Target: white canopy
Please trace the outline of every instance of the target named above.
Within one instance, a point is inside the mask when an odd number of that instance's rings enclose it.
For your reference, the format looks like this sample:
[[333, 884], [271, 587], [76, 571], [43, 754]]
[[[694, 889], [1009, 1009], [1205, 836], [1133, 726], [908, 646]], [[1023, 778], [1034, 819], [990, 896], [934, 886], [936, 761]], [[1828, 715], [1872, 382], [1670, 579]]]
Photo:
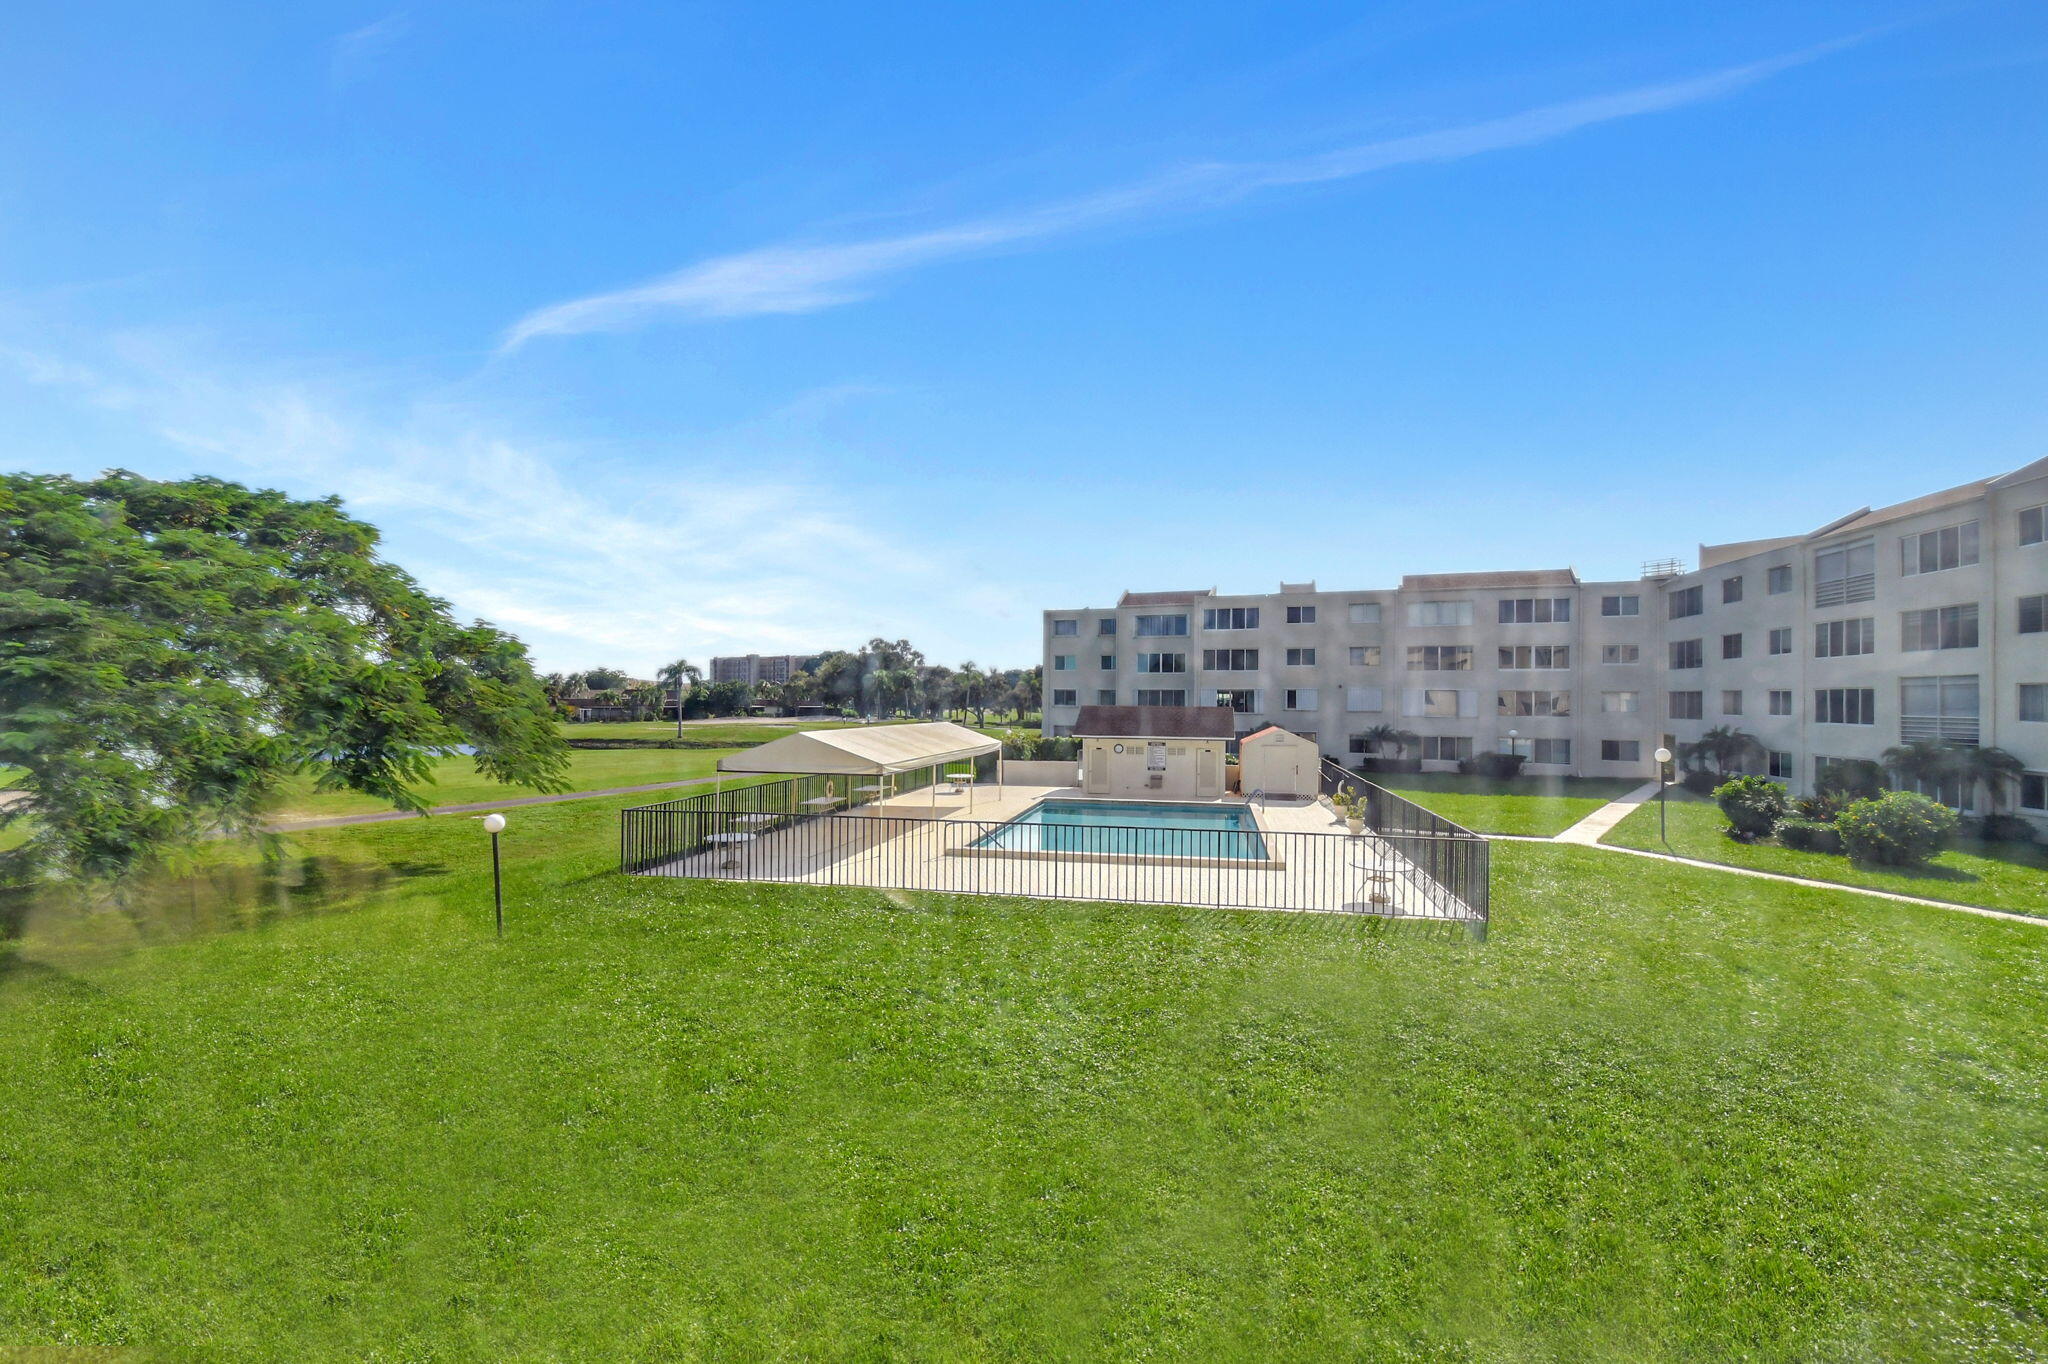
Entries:
[[720, 772], [815, 774], [885, 774], [909, 771], [999, 752], [1001, 742], [950, 721], [803, 731], [718, 760]]

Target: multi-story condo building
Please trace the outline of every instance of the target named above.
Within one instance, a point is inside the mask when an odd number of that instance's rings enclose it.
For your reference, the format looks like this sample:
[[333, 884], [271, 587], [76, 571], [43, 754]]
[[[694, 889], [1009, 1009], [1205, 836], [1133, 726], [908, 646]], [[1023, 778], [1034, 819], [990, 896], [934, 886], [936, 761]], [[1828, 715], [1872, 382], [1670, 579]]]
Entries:
[[743, 656], [718, 656], [711, 660], [711, 682], [718, 683], [737, 681], [750, 685], [787, 682], [791, 676], [812, 666], [819, 654], [758, 655], [750, 654]]
[[1396, 589], [1325, 591], [1314, 583], [1282, 584], [1278, 593], [1238, 595], [1209, 590], [1124, 593], [1114, 607], [1046, 611], [1044, 621], [1045, 730], [1062, 733], [1084, 704], [1221, 705], [1237, 712], [1240, 733], [1271, 722], [1316, 740], [1325, 757], [1352, 764], [1380, 725], [1415, 734], [1425, 766], [1439, 771], [1482, 750], [1521, 752], [1531, 773], [1650, 776], [1654, 754], [1725, 724], [1753, 735], [1764, 751], [1752, 765], [1805, 791], [1830, 760], [1879, 757], [1887, 747], [1922, 738], [2001, 746], [2027, 767], [2014, 793], [2020, 812], [2048, 824], [2048, 458], [2016, 471], [1882, 509], [1864, 508], [1803, 536], [1700, 547], [1697, 569], [1653, 564], [1639, 580], [1588, 583], [1568, 569], [1404, 576]]

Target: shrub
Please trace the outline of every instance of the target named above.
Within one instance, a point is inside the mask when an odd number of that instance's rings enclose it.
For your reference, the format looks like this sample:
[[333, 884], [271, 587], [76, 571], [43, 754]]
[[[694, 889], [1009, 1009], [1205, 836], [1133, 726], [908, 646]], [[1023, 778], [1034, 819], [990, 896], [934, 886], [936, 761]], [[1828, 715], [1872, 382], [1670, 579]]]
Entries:
[[1763, 776], [1746, 775], [1733, 778], [1713, 790], [1713, 796], [1730, 825], [1730, 833], [1744, 841], [1767, 837], [1789, 809], [1789, 798], [1783, 786]]
[[2010, 814], [2000, 813], [1986, 816], [1981, 822], [1977, 836], [1988, 842], [2033, 842], [2038, 835], [2035, 826], [2025, 818]]
[[1777, 839], [1785, 848], [1828, 854], [1840, 854], [1843, 850], [1843, 842], [1839, 832], [1832, 823], [1803, 818], [1783, 820], [1776, 828]]
[[1822, 797], [1834, 797], [1844, 804], [1858, 800], [1881, 797], [1887, 790], [1886, 774], [1881, 764], [1867, 759], [1847, 759], [1828, 764], [1816, 782], [1817, 793]]
[[1849, 802], [1836, 792], [1821, 791], [1809, 796], [1795, 798], [1792, 802], [1792, 813], [1799, 820], [1823, 824], [1832, 824]]
[[1712, 792], [1722, 780], [1713, 773], [1700, 768], [1685, 771], [1681, 779], [1681, 784], [1685, 790], [1697, 795], [1706, 795]]
[[1944, 849], [1957, 830], [1958, 818], [1953, 810], [1918, 793], [1895, 791], [1853, 802], [1835, 821], [1845, 849], [1856, 860], [1895, 866], [1922, 865]]
[[1361, 758], [1357, 766], [1358, 771], [1365, 774], [1380, 773], [1419, 773], [1422, 769], [1421, 760], [1417, 758], [1406, 758], [1383, 756], [1367, 756]]
[[1486, 752], [1458, 762], [1458, 772], [1498, 779], [1513, 778], [1519, 776], [1526, 759], [1525, 755], [1494, 752]]

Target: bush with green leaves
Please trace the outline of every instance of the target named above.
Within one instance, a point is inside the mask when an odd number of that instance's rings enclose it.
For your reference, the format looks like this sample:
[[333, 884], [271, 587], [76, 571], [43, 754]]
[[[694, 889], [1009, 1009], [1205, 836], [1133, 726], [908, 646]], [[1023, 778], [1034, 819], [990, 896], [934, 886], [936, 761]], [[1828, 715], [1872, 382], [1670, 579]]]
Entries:
[[1723, 780], [1712, 772], [1703, 768], [1687, 769], [1682, 775], [1680, 781], [1684, 789], [1695, 795], [1709, 795]]
[[1744, 841], [1768, 837], [1789, 809], [1789, 797], [1783, 785], [1766, 777], [1755, 775], [1733, 777], [1713, 791], [1714, 799], [1729, 822], [1731, 835]]
[[1776, 835], [1780, 844], [1789, 849], [1828, 854], [1840, 854], [1843, 850], [1842, 838], [1833, 823], [1804, 818], [1793, 818], [1781, 821], [1776, 828]]
[[2032, 822], [2023, 817], [2006, 813], [1994, 813], [1984, 817], [1977, 828], [1977, 836], [1987, 842], [2011, 842], [2024, 843], [2036, 841], [2038, 831]]
[[1953, 809], [1915, 792], [1894, 791], [1853, 802], [1838, 818], [1835, 824], [1847, 853], [1855, 860], [1885, 865], [1910, 867], [1922, 865], [1944, 850], [1955, 835], [1959, 821]]
[[1482, 752], [1471, 758], [1459, 761], [1457, 765], [1460, 773], [1470, 775], [1476, 774], [1489, 779], [1511, 779], [1519, 776], [1527, 759], [1526, 755], [1495, 752]]
[[1843, 759], [1827, 763], [1816, 776], [1816, 792], [1818, 796], [1835, 798], [1845, 805], [1856, 800], [1880, 797], [1887, 789], [1887, 777], [1883, 764], [1867, 759]]

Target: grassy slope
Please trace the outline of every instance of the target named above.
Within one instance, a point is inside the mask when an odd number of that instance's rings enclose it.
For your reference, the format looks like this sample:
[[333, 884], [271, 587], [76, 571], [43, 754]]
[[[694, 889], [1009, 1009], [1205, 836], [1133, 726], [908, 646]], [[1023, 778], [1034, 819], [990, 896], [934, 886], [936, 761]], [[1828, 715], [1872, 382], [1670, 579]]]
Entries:
[[1633, 780], [1590, 778], [1522, 778], [1506, 781], [1453, 773], [1437, 774], [1385, 773], [1369, 774], [1367, 778], [1476, 832], [1545, 836], [1555, 835], [1608, 802], [1641, 784]]
[[209, 1357], [1141, 1357], [1603, 1359], [2015, 1358], [2048, 1349], [2047, 1035], [2037, 1025], [2048, 939], [2024, 927], [1557, 847], [1499, 845], [1496, 934], [1486, 948], [1347, 920], [642, 881], [609, 875], [616, 800], [537, 808], [507, 845], [511, 933], [492, 941], [480, 838], [455, 822], [418, 821], [302, 837], [315, 885], [281, 892], [223, 874], [219, 897], [172, 895], [158, 945], [132, 949], [117, 918], [87, 936], [54, 917], [33, 926], [0, 992], [0, 1340], [174, 1343]]
[[[1726, 822], [1713, 802], [1673, 788], [1668, 811], [1669, 850], [1686, 857], [1858, 886], [1994, 908], [2048, 914], [2048, 847], [1963, 841], [1951, 847], [1923, 871], [1911, 872], [1856, 864], [1841, 856], [1787, 849], [1773, 843], [1741, 844], [1724, 836]], [[1627, 818], [1602, 841], [1622, 846], [1667, 851], [1659, 836], [1658, 813], [1654, 800]]]

